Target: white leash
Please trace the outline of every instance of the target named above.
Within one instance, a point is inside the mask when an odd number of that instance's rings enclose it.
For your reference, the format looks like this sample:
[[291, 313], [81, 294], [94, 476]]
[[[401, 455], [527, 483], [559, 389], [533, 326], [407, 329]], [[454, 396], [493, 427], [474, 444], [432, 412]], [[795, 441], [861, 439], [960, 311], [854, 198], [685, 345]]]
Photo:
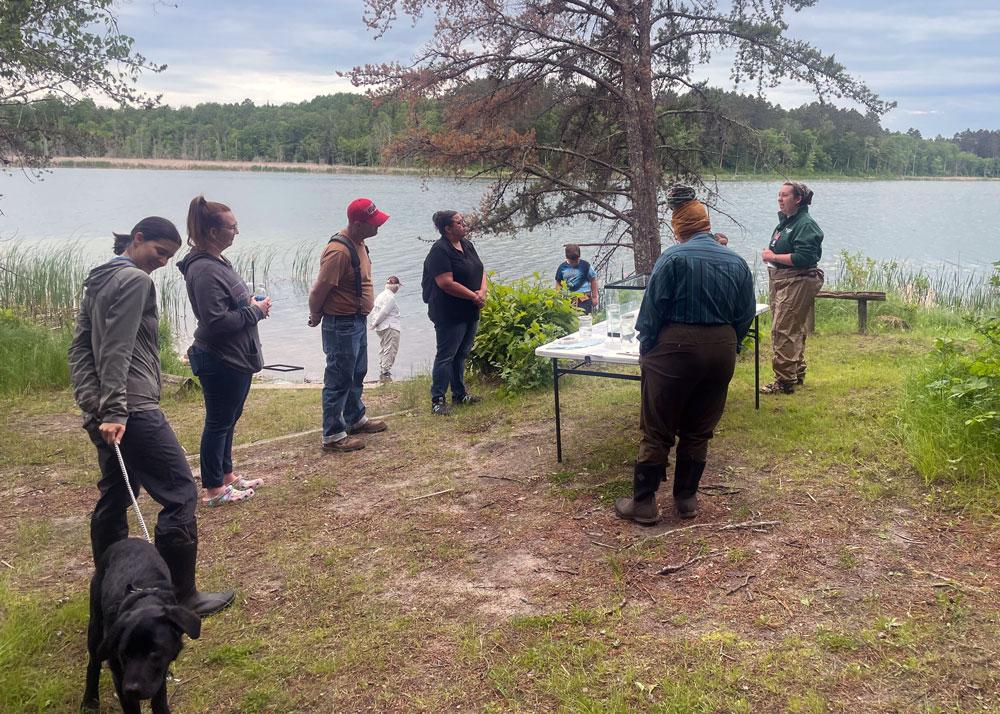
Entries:
[[114, 443], [113, 445], [125, 482], [126, 488], [130, 496], [136, 516], [144, 537], [147, 542], [152, 543], [151, 539], [143, 518], [133, 491], [130, 484], [126, 468], [118, 443]]

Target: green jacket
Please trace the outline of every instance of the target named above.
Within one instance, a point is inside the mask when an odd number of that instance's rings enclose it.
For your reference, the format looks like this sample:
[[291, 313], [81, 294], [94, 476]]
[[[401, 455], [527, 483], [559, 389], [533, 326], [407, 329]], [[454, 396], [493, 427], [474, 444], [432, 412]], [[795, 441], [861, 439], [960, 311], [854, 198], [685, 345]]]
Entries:
[[807, 206], [801, 204], [796, 213], [789, 217], [779, 212], [779, 223], [775, 229], [768, 248], [776, 254], [792, 254], [793, 265], [774, 264], [778, 268], [809, 268], [816, 267], [822, 255], [821, 246], [824, 234], [813, 218], [809, 215]]

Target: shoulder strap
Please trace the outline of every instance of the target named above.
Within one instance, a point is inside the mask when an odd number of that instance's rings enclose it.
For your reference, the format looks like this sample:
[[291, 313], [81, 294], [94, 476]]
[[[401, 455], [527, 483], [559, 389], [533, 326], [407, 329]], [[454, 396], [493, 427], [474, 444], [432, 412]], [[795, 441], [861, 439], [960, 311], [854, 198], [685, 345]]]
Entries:
[[[351, 265], [355, 272], [355, 290], [359, 308], [360, 308], [362, 293], [362, 278], [360, 266], [360, 260], [356, 249], [352, 242], [338, 233], [331, 237], [330, 242], [337, 242], [347, 247], [350, 255]], [[365, 245], [366, 252], [370, 249]]]

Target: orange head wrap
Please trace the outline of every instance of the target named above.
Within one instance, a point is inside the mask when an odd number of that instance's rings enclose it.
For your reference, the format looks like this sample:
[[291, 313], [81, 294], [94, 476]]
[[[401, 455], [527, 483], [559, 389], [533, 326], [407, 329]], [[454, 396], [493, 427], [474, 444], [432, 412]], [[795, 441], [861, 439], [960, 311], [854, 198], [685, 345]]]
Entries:
[[707, 210], [703, 203], [697, 200], [692, 200], [672, 210], [672, 227], [676, 238], [681, 241], [686, 240], [697, 233], [710, 232], [711, 226]]

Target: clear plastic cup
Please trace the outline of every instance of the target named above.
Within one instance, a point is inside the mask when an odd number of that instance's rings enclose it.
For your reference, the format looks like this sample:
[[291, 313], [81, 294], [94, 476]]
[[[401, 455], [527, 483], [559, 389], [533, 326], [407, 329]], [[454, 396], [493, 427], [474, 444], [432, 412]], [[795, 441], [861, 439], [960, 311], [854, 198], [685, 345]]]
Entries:
[[581, 338], [588, 338], [592, 336], [593, 321], [591, 315], [582, 315], [578, 317], [579, 325], [579, 333]]
[[621, 308], [619, 304], [615, 303], [611, 303], [606, 306], [606, 334], [608, 342], [616, 342], [619, 338], [621, 329]]

